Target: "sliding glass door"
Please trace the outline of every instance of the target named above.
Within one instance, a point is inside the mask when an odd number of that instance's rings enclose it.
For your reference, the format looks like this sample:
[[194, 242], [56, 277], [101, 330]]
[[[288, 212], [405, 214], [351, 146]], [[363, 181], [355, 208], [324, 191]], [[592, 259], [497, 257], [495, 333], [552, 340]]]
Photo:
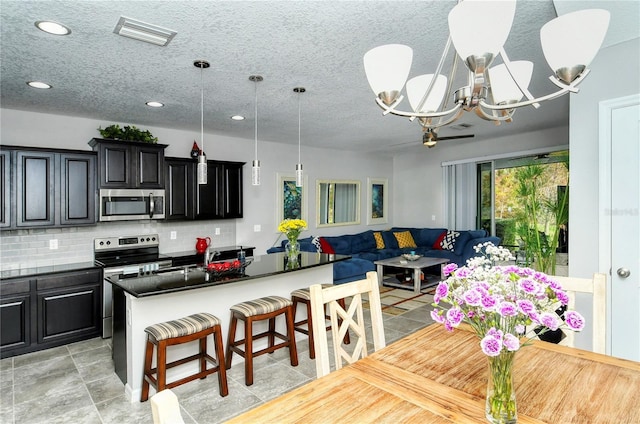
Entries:
[[567, 247], [568, 219], [568, 151], [556, 151], [556, 152], [524, 157], [500, 159], [477, 164], [477, 226], [501, 238], [503, 245], [517, 249], [534, 243], [540, 249], [556, 249], [560, 252], [566, 252]]

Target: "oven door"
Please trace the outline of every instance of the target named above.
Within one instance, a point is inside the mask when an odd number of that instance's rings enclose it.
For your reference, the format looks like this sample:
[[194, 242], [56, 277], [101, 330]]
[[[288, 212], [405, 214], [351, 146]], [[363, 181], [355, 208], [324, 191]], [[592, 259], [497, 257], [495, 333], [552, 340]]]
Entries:
[[118, 221], [148, 219], [165, 219], [164, 204], [165, 190], [119, 189], [100, 189], [100, 213], [99, 217], [100, 221]]

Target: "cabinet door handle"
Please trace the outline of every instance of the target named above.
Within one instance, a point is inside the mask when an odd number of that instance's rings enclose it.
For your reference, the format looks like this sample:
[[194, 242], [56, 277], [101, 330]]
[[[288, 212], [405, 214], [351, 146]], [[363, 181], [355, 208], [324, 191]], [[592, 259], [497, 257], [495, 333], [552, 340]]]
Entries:
[[87, 291], [70, 293], [61, 295], [53, 296], [49, 296], [44, 299], [48, 301], [52, 300], [70, 297], [80, 296], [94, 293], [91, 289]]

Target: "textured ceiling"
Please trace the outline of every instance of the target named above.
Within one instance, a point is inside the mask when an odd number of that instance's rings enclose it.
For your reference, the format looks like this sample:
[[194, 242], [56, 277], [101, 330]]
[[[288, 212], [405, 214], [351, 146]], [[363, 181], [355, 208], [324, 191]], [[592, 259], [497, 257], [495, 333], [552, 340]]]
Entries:
[[[400, 117], [382, 116], [367, 82], [362, 63], [363, 53], [380, 44], [401, 43], [414, 47], [414, 60], [410, 77], [434, 71], [447, 37], [446, 16], [457, 1], [127, 1], [2, 1], [0, 6], [1, 46], [1, 105], [6, 108], [85, 117], [112, 123], [165, 127], [200, 131], [200, 70], [192, 65], [195, 59], [206, 59], [212, 66], [204, 71], [205, 97], [205, 131], [236, 137], [254, 139], [254, 83], [247, 79], [252, 74], [261, 74], [265, 80], [258, 85], [259, 107], [259, 139], [297, 144], [298, 97], [292, 90], [299, 85], [308, 89], [301, 97], [302, 145], [365, 151], [422, 147], [420, 126]], [[535, 61], [534, 78], [530, 87], [534, 95], [543, 95], [555, 90], [547, 78], [551, 73], [541, 52], [538, 33], [543, 24], [557, 15], [553, 1], [518, 1], [514, 25], [505, 48], [512, 60], [527, 59]], [[441, 129], [440, 136], [474, 132], [479, 139], [567, 124], [568, 118], [568, 98], [542, 104], [541, 109], [518, 110], [513, 123], [495, 126], [468, 113], [458, 122], [474, 124], [470, 130]], [[166, 48], [118, 36], [112, 32], [122, 15], [178, 31], [176, 36]], [[73, 34], [63, 37], [46, 34], [33, 26], [36, 20], [54, 20], [70, 27]], [[53, 90], [33, 90], [24, 83], [30, 80], [48, 81]], [[619, 3], [634, 13], [638, 2], [593, 2], [608, 9]], [[592, 2], [561, 1], [563, 14]], [[144, 105], [149, 99], [164, 102], [166, 106], [157, 110]], [[237, 113], [249, 118], [239, 123], [228, 118]], [[614, 16], [611, 25], [629, 25]], [[638, 33], [637, 12], [631, 32]], [[469, 143], [468, 139], [454, 142]]]

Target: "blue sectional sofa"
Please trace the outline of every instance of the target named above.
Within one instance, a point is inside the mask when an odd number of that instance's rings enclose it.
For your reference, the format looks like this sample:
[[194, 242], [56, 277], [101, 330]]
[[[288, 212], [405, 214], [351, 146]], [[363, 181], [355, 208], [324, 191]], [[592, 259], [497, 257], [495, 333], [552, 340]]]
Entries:
[[[424, 256], [448, 258], [452, 262], [461, 266], [465, 264], [468, 259], [476, 255], [473, 246], [489, 241], [496, 245], [500, 244], [500, 238], [489, 236], [485, 230], [473, 230], [449, 231], [443, 228], [413, 228], [395, 227], [388, 230], [376, 231], [370, 230], [356, 234], [322, 237], [310, 237], [299, 239], [301, 251], [333, 253], [353, 256], [348, 260], [334, 263], [334, 284], [338, 284], [365, 278], [366, 272], [375, 270], [374, 261], [393, 257], [413, 251], [417, 254]], [[266, 253], [282, 252], [288, 240], [284, 239], [280, 246], [269, 249]]]

